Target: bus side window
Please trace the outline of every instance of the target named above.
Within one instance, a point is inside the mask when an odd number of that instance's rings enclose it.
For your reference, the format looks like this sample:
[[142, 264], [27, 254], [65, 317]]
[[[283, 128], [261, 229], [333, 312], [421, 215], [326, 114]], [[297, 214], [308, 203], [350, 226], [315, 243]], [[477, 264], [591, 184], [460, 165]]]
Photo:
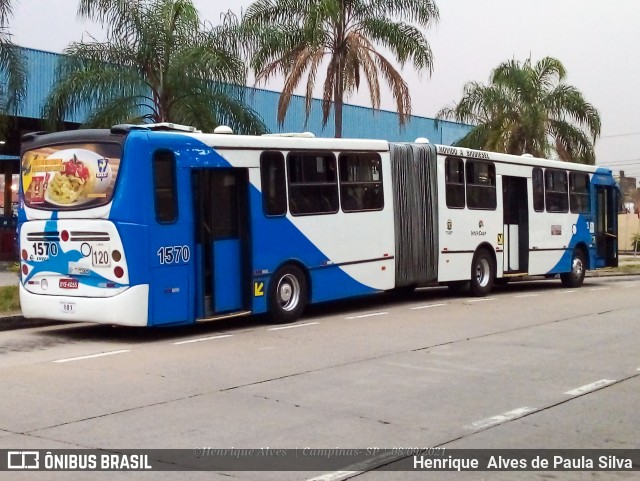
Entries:
[[381, 159], [377, 153], [343, 153], [339, 155], [340, 178], [340, 193], [343, 212], [352, 212], [376, 210], [381, 210], [384, 206], [384, 199], [382, 187]]
[[570, 211], [573, 213], [585, 213], [590, 211], [590, 190], [589, 175], [586, 173], [580, 173], [572, 172], [569, 174], [570, 194]]
[[176, 221], [178, 213], [177, 207], [176, 178], [176, 174], [175, 157], [172, 151], [166, 150], [159, 150], [153, 153], [153, 168], [155, 207], [155, 213], [157, 221], [161, 223], [171, 223]]
[[291, 152], [287, 158], [287, 172], [289, 187], [289, 208], [292, 215], [322, 214], [329, 214], [338, 212], [338, 188], [335, 157], [330, 153], [319, 153]]
[[281, 152], [268, 151], [262, 153], [260, 160], [261, 184], [263, 208], [266, 215], [271, 216], [281, 216], [286, 214], [287, 210], [285, 180], [284, 157]]
[[545, 200], [547, 208], [547, 212], [555, 212], [564, 213], [568, 212], [568, 197], [567, 174], [565, 170], [547, 169], [545, 171]]
[[533, 168], [532, 175], [533, 199], [533, 207], [536, 212], [544, 212], [544, 180], [542, 168], [537, 168]]
[[445, 160], [445, 182], [446, 204], [448, 208], [464, 208], [465, 206], [464, 168], [463, 160], [459, 158], [447, 157]]
[[467, 205], [469, 209], [496, 209], [496, 190], [495, 167], [493, 163], [473, 160], [467, 160], [466, 165], [466, 183]]

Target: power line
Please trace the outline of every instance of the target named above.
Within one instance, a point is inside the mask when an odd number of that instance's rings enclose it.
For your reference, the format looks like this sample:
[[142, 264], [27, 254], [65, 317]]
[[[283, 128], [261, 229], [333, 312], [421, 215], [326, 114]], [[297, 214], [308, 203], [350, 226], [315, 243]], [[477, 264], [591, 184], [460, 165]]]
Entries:
[[637, 159], [619, 160], [608, 161], [610, 160], [605, 160], [598, 162], [598, 165], [608, 166], [613, 165], [623, 165], [630, 164], [632, 165], [636, 163], [640, 162], [640, 158]]
[[600, 138], [609, 138], [624, 137], [631, 136], [640, 135], [640, 132], [632, 132], [628, 133], [617, 134], [607, 135], [601, 135]]

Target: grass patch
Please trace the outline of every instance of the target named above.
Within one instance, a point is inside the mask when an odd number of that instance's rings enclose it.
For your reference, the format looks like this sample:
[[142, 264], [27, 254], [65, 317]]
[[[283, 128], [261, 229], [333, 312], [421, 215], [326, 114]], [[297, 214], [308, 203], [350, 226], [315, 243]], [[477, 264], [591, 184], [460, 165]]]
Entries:
[[640, 274], [640, 264], [622, 264], [617, 267], [612, 269], [612, 272], [617, 272], [629, 274]]
[[20, 311], [19, 295], [18, 286], [0, 286], [0, 312]]

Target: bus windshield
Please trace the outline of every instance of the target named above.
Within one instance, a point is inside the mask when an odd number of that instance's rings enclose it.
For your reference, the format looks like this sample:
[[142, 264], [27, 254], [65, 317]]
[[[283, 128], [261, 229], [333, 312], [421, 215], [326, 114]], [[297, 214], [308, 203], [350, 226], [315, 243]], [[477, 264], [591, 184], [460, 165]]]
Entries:
[[122, 152], [121, 144], [109, 142], [99, 143], [79, 143], [43, 146], [24, 152], [21, 161], [21, 176], [25, 205], [32, 208], [55, 210], [70, 210], [85, 209], [105, 205], [111, 201]]

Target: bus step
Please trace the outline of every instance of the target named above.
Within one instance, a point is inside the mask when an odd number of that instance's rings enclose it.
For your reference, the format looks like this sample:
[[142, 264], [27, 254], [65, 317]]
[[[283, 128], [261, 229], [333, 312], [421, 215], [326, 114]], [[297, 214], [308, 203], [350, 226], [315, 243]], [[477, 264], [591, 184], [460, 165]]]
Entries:
[[206, 322], [231, 318], [245, 316], [249, 315], [253, 312], [249, 311], [236, 311], [238, 312], [227, 313], [199, 319], [196, 320], [197, 323], [201, 323]]

